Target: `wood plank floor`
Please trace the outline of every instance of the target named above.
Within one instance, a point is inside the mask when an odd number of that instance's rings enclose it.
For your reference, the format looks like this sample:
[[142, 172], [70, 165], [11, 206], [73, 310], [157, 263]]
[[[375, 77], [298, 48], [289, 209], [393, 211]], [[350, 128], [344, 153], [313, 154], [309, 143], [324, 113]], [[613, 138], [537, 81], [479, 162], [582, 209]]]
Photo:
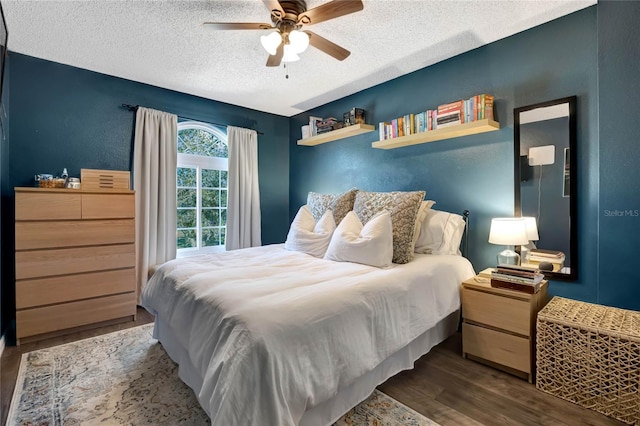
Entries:
[[[400, 373], [379, 387], [383, 392], [444, 426], [489, 425], [622, 425], [623, 423], [541, 392], [528, 382], [470, 360], [461, 357], [461, 334], [456, 333], [419, 360], [413, 370]], [[1, 362], [0, 408], [1, 412], [0, 424], [5, 424], [22, 353], [61, 344], [152, 322], [153, 318], [144, 310], [139, 307], [136, 321], [72, 334], [22, 346], [5, 348]]]

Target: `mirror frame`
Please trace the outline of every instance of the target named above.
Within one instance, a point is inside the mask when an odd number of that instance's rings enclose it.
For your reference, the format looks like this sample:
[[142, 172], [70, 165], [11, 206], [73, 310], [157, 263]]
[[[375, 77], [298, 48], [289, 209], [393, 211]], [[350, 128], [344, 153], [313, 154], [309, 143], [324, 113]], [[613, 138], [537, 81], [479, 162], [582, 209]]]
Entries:
[[571, 263], [570, 264], [570, 273], [566, 274], [557, 272], [543, 272], [547, 279], [570, 281], [576, 280], [578, 276], [578, 263], [577, 198], [577, 121], [576, 114], [577, 96], [572, 96], [526, 106], [514, 108], [514, 209], [516, 218], [521, 216], [521, 192], [520, 188], [521, 180], [520, 137], [520, 113], [543, 107], [547, 107], [565, 103], [569, 104], [569, 170], [570, 174], [569, 187], [570, 194], [569, 207], [570, 220], [569, 245]]

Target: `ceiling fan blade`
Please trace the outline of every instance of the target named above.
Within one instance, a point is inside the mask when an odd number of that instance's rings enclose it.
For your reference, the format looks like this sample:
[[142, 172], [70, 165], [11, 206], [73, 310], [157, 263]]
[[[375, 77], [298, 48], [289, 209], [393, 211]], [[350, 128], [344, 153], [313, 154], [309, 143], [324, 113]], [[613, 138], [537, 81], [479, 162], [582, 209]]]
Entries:
[[212, 30], [264, 30], [273, 29], [273, 25], [266, 23], [226, 23], [208, 22], [204, 22], [203, 25], [206, 28]]
[[268, 58], [266, 65], [268, 67], [276, 67], [280, 65], [283, 56], [284, 50], [284, 43], [281, 43], [278, 47], [275, 55], [270, 55]]
[[310, 25], [325, 21], [359, 11], [363, 9], [363, 4], [361, 0], [334, 0], [309, 10], [299, 15], [298, 22], [306, 25]]
[[262, 0], [265, 5], [271, 14], [271, 15], [276, 17], [277, 18], [283, 18], [285, 14], [278, 0]]
[[316, 48], [341, 61], [345, 59], [350, 55], [349, 51], [334, 43], [312, 32], [307, 30], [308, 31], [303, 31], [309, 35], [309, 44]]

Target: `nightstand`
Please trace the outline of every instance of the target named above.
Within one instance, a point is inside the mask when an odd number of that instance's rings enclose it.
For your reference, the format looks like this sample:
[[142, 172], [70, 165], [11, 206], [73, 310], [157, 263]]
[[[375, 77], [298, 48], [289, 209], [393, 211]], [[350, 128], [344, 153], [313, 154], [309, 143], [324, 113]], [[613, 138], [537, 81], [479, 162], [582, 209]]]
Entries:
[[462, 318], [463, 356], [524, 378], [533, 383], [535, 371], [535, 328], [537, 312], [547, 303], [547, 284], [544, 280], [539, 292], [532, 294], [507, 289], [491, 287], [489, 278], [480, 275], [462, 283]]

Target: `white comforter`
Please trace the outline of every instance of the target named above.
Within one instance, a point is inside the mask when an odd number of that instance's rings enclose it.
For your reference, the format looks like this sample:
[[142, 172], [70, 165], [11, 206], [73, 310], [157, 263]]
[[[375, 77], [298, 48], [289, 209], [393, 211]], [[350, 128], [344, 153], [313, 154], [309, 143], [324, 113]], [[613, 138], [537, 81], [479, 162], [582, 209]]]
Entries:
[[439, 256], [417, 255], [415, 260], [405, 265], [394, 265], [388, 269], [318, 259], [305, 254], [284, 250], [283, 245], [272, 245], [211, 255], [198, 256], [171, 261], [160, 267], [144, 288], [142, 296], [143, 306], [179, 332], [182, 346], [188, 349], [190, 361], [204, 379], [202, 389], [195, 389], [201, 404], [215, 425], [296, 425], [305, 411], [328, 399], [458, 308], [460, 282], [474, 275], [471, 263], [459, 256]]

